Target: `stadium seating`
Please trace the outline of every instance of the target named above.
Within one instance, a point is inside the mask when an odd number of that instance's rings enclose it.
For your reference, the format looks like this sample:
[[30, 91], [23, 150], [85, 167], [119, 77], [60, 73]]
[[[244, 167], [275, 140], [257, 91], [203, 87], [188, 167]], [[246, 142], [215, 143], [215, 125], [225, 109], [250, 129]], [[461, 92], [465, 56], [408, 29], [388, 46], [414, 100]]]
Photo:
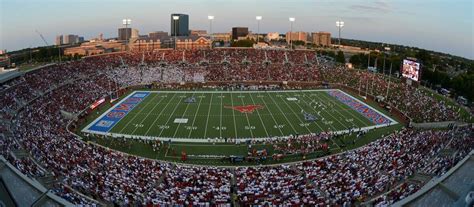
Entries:
[[[122, 88], [138, 85], [181, 82], [268, 80], [277, 81], [310, 81], [336, 83], [363, 90], [368, 90], [375, 96], [385, 94], [388, 86], [387, 77], [356, 70], [349, 70], [329, 62], [316, 62], [314, 51], [257, 50], [249, 49], [217, 49], [213, 50], [185, 51], [162, 50], [151, 53], [133, 53], [98, 56], [52, 66], [32, 72], [8, 82], [0, 87], [0, 119], [12, 124], [1, 128], [2, 132], [9, 132], [13, 135], [0, 137], [0, 153], [22, 172], [32, 177], [42, 177], [45, 172], [30, 159], [35, 160], [62, 182], [53, 190], [56, 194], [76, 204], [97, 205], [75, 193], [72, 189], [102, 202], [120, 205], [230, 205], [234, 201], [242, 205], [330, 205], [347, 206], [377, 198], [375, 202], [381, 205], [390, 204], [418, 190], [420, 185], [404, 182], [408, 177], [420, 172], [442, 175], [474, 148], [474, 138], [471, 127], [443, 130], [433, 130], [419, 131], [411, 129], [404, 129], [357, 149], [314, 160], [288, 165], [280, 165], [268, 167], [247, 167], [225, 168], [179, 165], [132, 156], [81, 141], [65, 128], [69, 122], [60, 111], [78, 114], [95, 101], [105, 96], [117, 85]], [[389, 103], [415, 120], [421, 122], [460, 120], [460, 114], [444, 102], [432, 97], [419, 90], [392, 79], [388, 99]], [[304, 136], [291, 142], [309, 143], [316, 149], [319, 139], [329, 139], [325, 134]], [[9, 155], [16, 149], [24, 149], [30, 153], [30, 158], [17, 159]], [[440, 150], [448, 148], [456, 152], [454, 157], [438, 157]], [[290, 152], [308, 152], [315, 149], [300, 149], [281, 147]], [[374, 84], [359, 84], [374, 80]], [[397, 188], [386, 195], [388, 189]], [[129, 66], [124, 68], [122, 62]]]

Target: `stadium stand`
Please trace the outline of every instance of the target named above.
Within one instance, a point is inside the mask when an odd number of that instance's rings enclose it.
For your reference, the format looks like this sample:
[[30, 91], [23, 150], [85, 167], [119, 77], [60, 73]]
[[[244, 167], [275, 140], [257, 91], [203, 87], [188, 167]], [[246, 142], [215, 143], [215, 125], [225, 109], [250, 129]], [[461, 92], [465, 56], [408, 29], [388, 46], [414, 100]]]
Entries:
[[[162, 50], [151, 53], [123, 53], [87, 58], [77, 61], [49, 66], [6, 82], [0, 88], [0, 106], [1, 154], [25, 176], [50, 178], [52, 192], [74, 204], [95, 206], [104, 204], [125, 206], [156, 205], [184, 205], [229, 206], [233, 204], [248, 205], [314, 205], [349, 206], [362, 203], [382, 206], [391, 204], [413, 193], [425, 184], [427, 180], [413, 181], [412, 177], [427, 174], [434, 176], [442, 175], [474, 149], [474, 139], [472, 126], [456, 127], [444, 130], [418, 130], [407, 128], [391, 134], [360, 148], [313, 160], [290, 164], [260, 167], [221, 168], [204, 166], [180, 165], [137, 157], [82, 141], [66, 129], [70, 120], [63, 116], [62, 111], [77, 115], [95, 101], [108, 95], [113, 87], [122, 89], [139, 85], [163, 85], [167, 87], [179, 87], [176, 82], [217, 82], [224, 84], [228, 81], [263, 80], [280, 81], [306, 81], [335, 83], [366, 91], [365, 84], [357, 84], [372, 79], [376, 83], [368, 89], [373, 96], [386, 94], [388, 83], [386, 77], [355, 70], [348, 70], [331, 62], [318, 61], [314, 51], [257, 50], [249, 49], [220, 49], [216, 50], [182, 51]], [[417, 122], [460, 120], [460, 114], [444, 102], [436, 99], [415, 88], [393, 80], [388, 99], [389, 103]], [[449, 189], [462, 181], [457, 175], [464, 176], [472, 163], [468, 161], [466, 167], [461, 167], [443, 182]], [[312, 142], [320, 137], [307, 137], [298, 141]], [[447, 148], [452, 153], [447, 156], [443, 153]], [[464, 195], [464, 185], [461, 193], [454, 190], [457, 195]], [[23, 156], [11, 156], [16, 153]]]
[[472, 170], [474, 166], [474, 153], [471, 153], [458, 163], [458, 164], [443, 175], [435, 178], [415, 194], [411, 195], [400, 201], [394, 204], [394, 206], [403, 206], [407, 205], [414, 206], [470, 206], [474, 205], [473, 201], [469, 202], [466, 199], [469, 193], [474, 191], [474, 182], [473, 184], [474, 177]]

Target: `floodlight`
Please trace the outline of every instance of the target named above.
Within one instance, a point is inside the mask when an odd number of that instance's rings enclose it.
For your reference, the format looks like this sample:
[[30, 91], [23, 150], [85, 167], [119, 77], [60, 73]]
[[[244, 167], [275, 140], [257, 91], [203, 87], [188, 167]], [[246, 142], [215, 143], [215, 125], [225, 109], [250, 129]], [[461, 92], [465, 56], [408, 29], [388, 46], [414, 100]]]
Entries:
[[210, 20], [213, 20], [214, 18], [214, 16], [208, 16], [209, 21]]
[[127, 25], [131, 24], [131, 19], [123, 19], [123, 25]]
[[295, 20], [295, 18], [294, 17], [290, 17], [289, 20], [289, 21], [294, 22]]
[[256, 16], [256, 20], [262, 20], [262, 16]]
[[344, 22], [342, 21], [337, 21], [336, 24], [337, 27], [343, 27], [344, 26]]

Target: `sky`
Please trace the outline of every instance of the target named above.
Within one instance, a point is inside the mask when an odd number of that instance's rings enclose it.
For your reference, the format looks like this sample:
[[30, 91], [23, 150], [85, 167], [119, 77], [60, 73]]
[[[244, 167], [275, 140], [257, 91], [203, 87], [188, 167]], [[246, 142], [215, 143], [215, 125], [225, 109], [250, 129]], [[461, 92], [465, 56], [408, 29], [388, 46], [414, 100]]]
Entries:
[[292, 31], [327, 31], [332, 33], [333, 37], [337, 36], [336, 20], [341, 20], [345, 22], [341, 37], [346, 38], [406, 45], [437, 51], [474, 59], [474, 0], [0, 0], [0, 49], [14, 50], [45, 45], [36, 31], [42, 34], [49, 44], [54, 44], [56, 34], [77, 34], [87, 39], [96, 37], [102, 32], [106, 38], [115, 37], [124, 17], [132, 20], [131, 27], [139, 30], [141, 35], [154, 31], [170, 31], [170, 13], [184, 13], [190, 15], [190, 29], [200, 29], [209, 30], [208, 15], [214, 15], [215, 19], [212, 24], [213, 32], [229, 32], [233, 26], [245, 26], [256, 32], [258, 26], [254, 16], [263, 16], [260, 25], [260, 33], [275, 32], [285, 33], [290, 30], [289, 17], [296, 17]]

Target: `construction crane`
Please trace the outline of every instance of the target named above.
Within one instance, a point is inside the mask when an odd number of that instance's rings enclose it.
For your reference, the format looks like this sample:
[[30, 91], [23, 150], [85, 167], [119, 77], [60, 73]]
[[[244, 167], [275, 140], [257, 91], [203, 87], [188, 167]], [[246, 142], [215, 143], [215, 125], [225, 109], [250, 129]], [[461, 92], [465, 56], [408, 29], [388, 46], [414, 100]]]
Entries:
[[[46, 47], [50, 46], [49, 45], [48, 43], [42, 34], [37, 30], [35, 30], [36, 32], [41, 38], [44, 42]], [[58, 50], [59, 63], [61, 63], [61, 48], [59, 45], [57, 46]]]
[[48, 42], [46, 40], [42, 34], [37, 30], [35, 30], [38, 35], [39, 33], [39, 35], [46, 45], [47, 46], [49, 46]]

